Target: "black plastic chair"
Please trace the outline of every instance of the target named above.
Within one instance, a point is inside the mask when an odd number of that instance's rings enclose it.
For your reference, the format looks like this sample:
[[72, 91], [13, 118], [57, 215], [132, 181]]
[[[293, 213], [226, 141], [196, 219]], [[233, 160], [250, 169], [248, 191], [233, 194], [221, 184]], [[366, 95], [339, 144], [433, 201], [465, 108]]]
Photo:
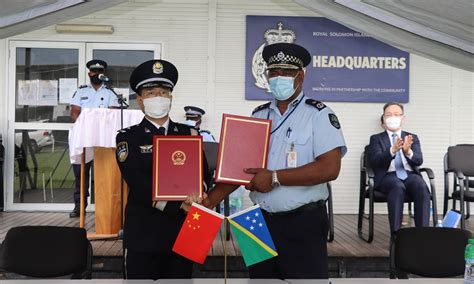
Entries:
[[469, 238], [471, 238], [471, 232], [462, 229], [454, 228], [422, 227], [413, 227], [409, 228], [402, 228], [393, 234], [391, 241], [390, 252], [390, 278], [408, 279], [408, 274], [413, 274], [424, 277], [440, 278], [457, 276], [464, 274], [464, 250]]
[[23, 226], [11, 228], [7, 233], [3, 242], [0, 247], [0, 268], [5, 271], [31, 277], [44, 278], [66, 276], [71, 275], [71, 279], [91, 279], [92, 269], [92, 247], [87, 238], [86, 230], [82, 228], [72, 227], [40, 226]]
[[0, 134], [0, 211], [3, 211], [4, 207], [4, 198], [3, 179], [3, 168], [5, 153], [5, 149], [2, 143], [2, 138]]
[[[461, 221], [461, 228], [465, 228], [465, 221], [469, 216], [469, 203], [474, 201], [474, 191], [469, 191], [470, 187], [474, 189], [474, 180], [468, 179], [474, 177], [474, 144], [462, 144], [448, 147], [447, 152], [444, 157], [444, 200], [443, 215], [445, 215], [448, 209], [448, 203], [449, 199], [453, 199], [453, 209], [456, 209], [456, 201], [460, 201]], [[452, 172], [453, 178], [453, 185], [452, 192], [450, 195], [449, 177]]]
[[[361, 155], [360, 162], [359, 208], [358, 217], [358, 224], [357, 228], [359, 237], [369, 243], [373, 242], [374, 228], [374, 203], [386, 203], [387, 199], [385, 194], [379, 191], [374, 190], [374, 179], [375, 175], [369, 161], [368, 155], [366, 155], [369, 146], [367, 145]], [[436, 194], [434, 178], [434, 174], [432, 170], [428, 168], [418, 168], [419, 172], [427, 174], [429, 181], [429, 188], [433, 212], [432, 213], [434, 227], [438, 221], [436, 199]], [[364, 219], [368, 219], [368, 233], [366, 236], [363, 231], [363, 223]], [[365, 209], [365, 199], [369, 199], [369, 207], [368, 216], [366, 216]], [[405, 195], [405, 202], [408, 203], [414, 202], [409, 195]]]

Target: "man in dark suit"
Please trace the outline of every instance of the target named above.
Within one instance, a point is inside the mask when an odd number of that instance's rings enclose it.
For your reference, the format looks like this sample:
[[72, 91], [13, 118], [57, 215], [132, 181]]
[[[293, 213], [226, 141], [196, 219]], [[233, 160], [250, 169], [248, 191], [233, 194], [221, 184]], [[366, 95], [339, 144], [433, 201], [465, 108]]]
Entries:
[[415, 214], [415, 226], [428, 226], [429, 222], [429, 210], [430, 194], [427, 186], [418, 170], [423, 161], [420, 143], [418, 137], [414, 134], [400, 130], [405, 119], [403, 105], [396, 103], [387, 103], [383, 109], [384, 127], [386, 131], [371, 136], [368, 152], [370, 162], [375, 172], [374, 188], [387, 196], [387, 203], [388, 207], [390, 228], [392, 233], [398, 230], [401, 226], [405, 194], [407, 194], [414, 200]]

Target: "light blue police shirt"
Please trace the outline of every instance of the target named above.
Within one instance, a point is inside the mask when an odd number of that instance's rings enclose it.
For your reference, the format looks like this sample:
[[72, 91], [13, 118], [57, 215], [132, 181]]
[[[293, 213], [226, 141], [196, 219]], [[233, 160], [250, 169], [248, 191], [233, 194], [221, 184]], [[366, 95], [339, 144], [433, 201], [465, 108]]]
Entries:
[[88, 85], [84, 87], [80, 87], [75, 93], [71, 101], [71, 105], [75, 105], [84, 108], [108, 108], [112, 106], [119, 106], [118, 100], [115, 94], [103, 83], [102, 86], [96, 91], [92, 86]]
[[203, 137], [203, 142], [216, 142], [215, 138], [213, 136], [209, 131], [205, 130], [199, 130], [199, 135]]
[[[312, 105], [306, 103], [307, 98], [302, 92], [288, 107], [284, 114], [280, 114], [274, 99], [269, 107], [261, 109], [253, 114], [255, 118], [272, 119], [272, 130], [267, 167], [268, 170], [287, 169], [287, 154], [293, 144], [293, 151], [297, 151], [297, 168], [314, 161], [317, 157], [334, 149], [340, 147], [343, 156], [347, 151], [340, 125], [333, 111], [322, 103], [314, 101]], [[327, 183], [310, 186], [280, 186], [267, 193], [262, 193], [254, 191], [250, 192], [250, 199], [268, 212], [282, 212], [292, 210], [309, 203], [327, 199], [328, 195]]]

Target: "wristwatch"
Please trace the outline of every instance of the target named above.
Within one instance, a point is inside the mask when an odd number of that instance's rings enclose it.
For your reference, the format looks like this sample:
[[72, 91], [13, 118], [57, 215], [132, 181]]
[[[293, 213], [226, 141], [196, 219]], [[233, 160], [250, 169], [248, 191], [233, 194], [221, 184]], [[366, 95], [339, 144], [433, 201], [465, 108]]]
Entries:
[[277, 176], [277, 172], [275, 171], [273, 171], [272, 174], [272, 182], [271, 184], [272, 188], [275, 188], [280, 186], [280, 183]]

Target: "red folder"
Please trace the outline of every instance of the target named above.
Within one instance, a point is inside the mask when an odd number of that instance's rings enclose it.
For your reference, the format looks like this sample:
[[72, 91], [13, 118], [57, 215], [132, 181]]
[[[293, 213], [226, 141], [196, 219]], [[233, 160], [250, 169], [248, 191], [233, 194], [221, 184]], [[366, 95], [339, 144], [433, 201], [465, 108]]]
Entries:
[[267, 163], [271, 124], [271, 120], [260, 119], [226, 114], [223, 114], [217, 166], [216, 169], [216, 182], [241, 185], [245, 185], [249, 183], [254, 175], [243, 172], [243, 168], [266, 168]]
[[153, 184], [152, 199], [155, 201], [167, 200], [165, 201], [180, 200], [185, 200], [188, 195], [195, 193], [202, 198], [203, 186], [203, 168], [202, 170], [203, 161], [202, 136], [154, 136], [153, 141]]

